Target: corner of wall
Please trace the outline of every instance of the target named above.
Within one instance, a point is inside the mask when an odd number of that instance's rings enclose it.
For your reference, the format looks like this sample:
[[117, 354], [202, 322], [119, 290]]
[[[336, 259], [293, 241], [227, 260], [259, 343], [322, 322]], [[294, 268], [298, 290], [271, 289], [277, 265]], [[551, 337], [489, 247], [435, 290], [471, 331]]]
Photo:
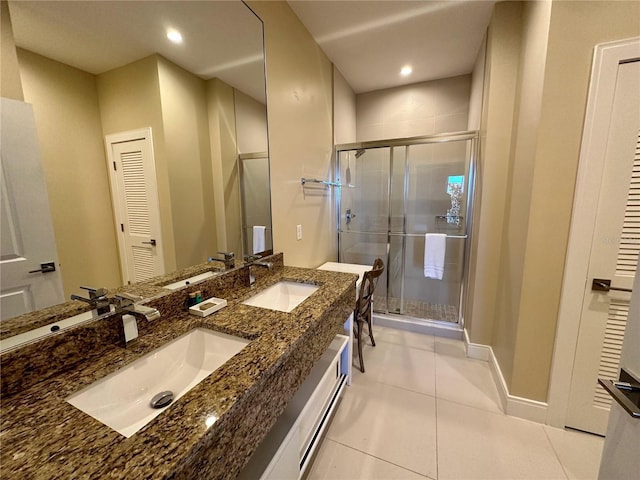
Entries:
[[5, 0], [0, 1], [0, 17], [1, 23], [0, 30], [1, 40], [0, 45], [1, 49], [0, 62], [0, 96], [11, 99], [24, 101], [23, 90], [20, 75], [16, 50], [8, 2]]
[[491, 346], [482, 344], [472, 343], [469, 339], [468, 331], [464, 329], [464, 340], [467, 356], [474, 359], [488, 362], [499, 396], [502, 408], [505, 414], [543, 424], [547, 423], [548, 413], [549, 409], [547, 403], [534, 400], [513, 395], [510, 392], [499, 362]]
[[503, 236], [507, 203], [507, 186], [516, 95], [516, 78], [519, 65], [521, 4], [513, 2], [504, 2], [496, 4], [487, 32], [482, 102], [480, 121], [480, 156], [478, 164], [478, 178], [476, 184], [476, 198], [471, 251], [468, 312], [464, 315], [468, 320], [469, 334], [472, 341], [482, 344], [493, 344], [498, 319], [497, 306], [499, 279], [499, 267], [501, 263]]
[[[333, 147], [333, 115], [332, 66], [329, 60], [286, 2], [270, 2], [250, 1], [250, 6], [264, 22], [267, 82], [272, 218], [274, 250], [284, 252], [288, 266], [315, 267], [337, 256], [335, 225], [333, 221], [333, 195], [329, 190], [304, 189], [299, 182], [301, 177], [330, 178]], [[296, 225], [303, 225], [303, 240], [296, 240]]]
[[356, 95], [353, 90], [337, 67], [333, 64], [333, 114], [334, 136], [334, 143], [337, 144], [351, 143], [356, 142]]
[[115, 133], [142, 128], [150, 127], [152, 132], [162, 230], [163, 243], [165, 247], [163, 251], [166, 271], [176, 271], [176, 260], [168, 160], [165, 148], [164, 130], [162, 120], [162, 109], [159, 89], [158, 56], [154, 54], [132, 63], [97, 76], [98, 97], [103, 131], [104, 136]]

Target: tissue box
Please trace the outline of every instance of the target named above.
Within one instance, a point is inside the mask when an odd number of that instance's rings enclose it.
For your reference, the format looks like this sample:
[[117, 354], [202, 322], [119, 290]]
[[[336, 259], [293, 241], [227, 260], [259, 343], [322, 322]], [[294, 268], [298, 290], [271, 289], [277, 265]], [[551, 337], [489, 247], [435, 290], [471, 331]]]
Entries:
[[197, 316], [205, 317], [223, 308], [227, 305], [227, 300], [213, 297], [203, 301], [200, 303], [189, 308], [189, 312]]

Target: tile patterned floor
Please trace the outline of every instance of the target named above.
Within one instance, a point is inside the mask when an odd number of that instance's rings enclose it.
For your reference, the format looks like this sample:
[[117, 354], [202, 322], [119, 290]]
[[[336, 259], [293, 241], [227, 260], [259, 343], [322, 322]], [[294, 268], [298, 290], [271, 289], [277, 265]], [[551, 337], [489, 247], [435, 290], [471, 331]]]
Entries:
[[430, 479], [435, 480], [596, 479], [604, 440], [599, 437], [550, 427], [505, 415], [499, 405], [499, 397], [487, 363], [466, 358], [463, 342], [375, 326], [374, 331], [377, 347], [364, 346], [366, 374], [354, 368], [353, 384], [347, 390], [309, 474], [309, 480], [337, 480]]
[[[454, 323], [458, 323], [458, 308], [452, 305], [436, 304], [410, 299], [405, 299], [404, 306], [404, 314], [416, 318], [450, 322]], [[387, 308], [386, 304], [387, 299], [383, 297], [374, 297], [375, 311], [386, 312]], [[399, 298], [389, 297], [389, 313], [399, 313], [401, 302]]]

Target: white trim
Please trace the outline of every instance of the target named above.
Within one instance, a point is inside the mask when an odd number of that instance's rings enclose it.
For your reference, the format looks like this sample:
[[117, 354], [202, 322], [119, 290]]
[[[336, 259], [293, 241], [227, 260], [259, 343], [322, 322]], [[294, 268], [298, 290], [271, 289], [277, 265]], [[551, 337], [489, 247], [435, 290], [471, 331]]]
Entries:
[[587, 273], [599, 198], [601, 177], [604, 166], [605, 151], [617, 75], [617, 66], [622, 61], [640, 58], [640, 38], [601, 44], [595, 47], [578, 169], [572, 216], [559, 311], [551, 374], [546, 422], [551, 426], [564, 427], [568, 405], [571, 382]]
[[503, 410], [508, 415], [529, 420], [539, 423], [545, 423], [547, 416], [548, 407], [547, 403], [516, 396], [509, 393], [508, 387], [500, 368], [498, 361], [491, 346], [480, 344], [470, 343], [467, 329], [464, 329], [464, 342], [468, 357], [479, 360], [488, 361], [499, 395]]
[[491, 353], [490, 347], [485, 345], [472, 343], [470, 342], [467, 329], [465, 327], [464, 332], [464, 340], [466, 352], [468, 357], [471, 358], [484, 361], [489, 361]]

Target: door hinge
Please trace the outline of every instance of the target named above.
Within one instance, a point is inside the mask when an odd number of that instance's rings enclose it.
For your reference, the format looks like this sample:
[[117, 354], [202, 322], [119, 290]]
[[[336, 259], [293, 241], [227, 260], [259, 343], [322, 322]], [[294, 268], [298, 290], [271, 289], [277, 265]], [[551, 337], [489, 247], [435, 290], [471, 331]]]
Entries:
[[124, 232], [124, 226], [121, 222], [121, 231]]

